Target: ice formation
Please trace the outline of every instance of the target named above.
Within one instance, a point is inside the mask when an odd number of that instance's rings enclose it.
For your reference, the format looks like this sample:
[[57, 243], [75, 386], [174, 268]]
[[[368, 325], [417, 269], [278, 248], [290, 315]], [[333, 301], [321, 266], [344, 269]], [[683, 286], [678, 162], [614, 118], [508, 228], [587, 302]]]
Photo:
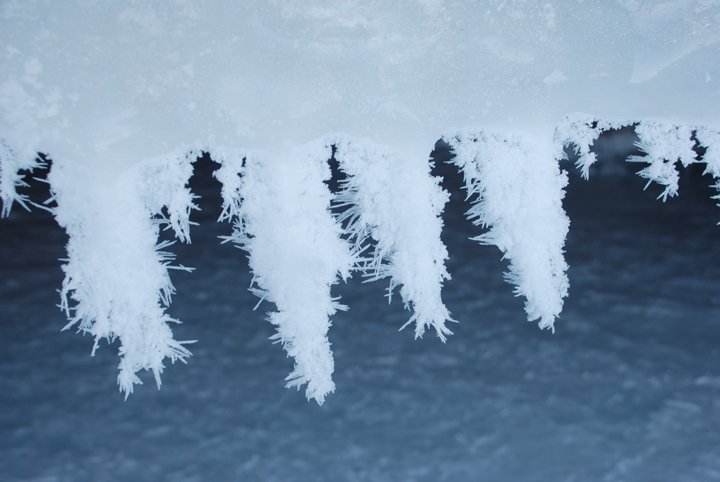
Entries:
[[0, 212], [1, 217], [7, 217], [10, 213], [12, 206], [16, 202], [26, 209], [29, 209], [28, 203], [30, 202], [27, 196], [18, 193], [16, 188], [27, 186], [27, 183], [23, 180], [27, 172], [31, 172], [39, 167], [43, 167], [43, 163], [35, 155], [18, 158], [4, 143], [0, 142], [0, 202], [2, 202], [2, 209]]
[[[706, 163], [705, 173], [711, 174], [716, 180], [716, 187], [720, 189], [720, 170], [718, 166], [717, 150], [720, 139], [720, 129], [708, 126], [678, 123], [670, 121], [648, 120], [611, 120], [598, 119], [588, 115], [577, 114], [565, 116], [555, 129], [555, 147], [572, 146], [578, 157], [577, 166], [581, 171], [584, 178], [588, 179], [590, 166], [596, 161], [595, 153], [591, 152], [590, 147], [603, 131], [629, 126], [633, 126], [639, 140], [636, 144], [643, 155], [634, 155], [627, 158], [628, 162], [650, 164], [636, 173], [640, 176], [649, 180], [648, 184], [655, 182], [666, 187], [659, 196], [663, 201], [678, 194], [680, 176], [676, 166], [678, 162], [684, 167], [694, 163]], [[702, 155], [698, 154], [701, 150], [705, 151]]]
[[135, 373], [143, 369], [152, 371], [159, 387], [164, 358], [182, 361], [191, 354], [183, 345], [187, 343], [174, 340], [168, 323], [177, 322], [165, 313], [174, 290], [167, 271], [174, 255], [163, 251], [171, 242], [158, 243], [159, 228], [167, 223], [181, 241], [189, 242], [189, 218], [193, 197], [185, 186], [192, 172], [192, 153], [144, 162], [129, 170], [117, 179], [95, 176], [70, 164], [62, 164], [52, 169], [49, 178], [57, 205], [53, 210], [57, 221], [69, 234], [68, 257], [62, 268], [65, 274], [61, 292], [61, 307], [70, 319], [65, 329], [78, 325], [78, 330], [95, 336], [94, 353], [101, 339], [120, 340], [119, 388], [127, 397], [133, 390], [134, 384], [142, 383]]
[[[16, 190], [44, 152], [53, 162], [49, 179], [57, 204], [54, 215], [70, 236], [63, 297], [71, 322], [100, 338], [121, 338], [121, 390], [131, 392], [137, 369], [150, 368], [159, 379], [163, 358], [184, 359], [189, 352], [171, 337], [163, 307], [172, 291], [164, 246], [158, 246], [159, 223], [170, 223], [180, 240], [187, 240], [192, 196], [185, 184], [192, 170], [187, 152], [207, 152], [223, 165], [216, 175], [223, 183], [224, 217], [237, 222], [233, 240], [249, 252], [257, 293], [277, 306], [270, 318], [296, 364], [289, 385], [308, 384], [307, 396], [320, 402], [332, 389], [332, 360], [327, 337], [331, 314], [340, 307], [330, 294], [332, 283], [358, 269], [373, 279], [390, 277], [390, 293], [397, 285], [419, 337], [430, 326], [444, 340], [451, 318], [441, 299], [447, 253], [439, 237], [445, 195], [428, 171], [429, 147], [443, 135], [452, 144], [476, 202], [469, 215], [491, 229], [478, 240], [497, 245], [511, 261], [509, 279], [526, 299], [528, 316], [550, 329], [561, 308], [567, 289], [562, 249], [568, 222], [561, 209], [563, 177], [557, 166], [563, 146], [574, 145], [584, 177], [595, 159], [590, 147], [602, 130], [634, 124], [645, 155], [631, 160], [649, 164], [639, 174], [666, 187], [663, 198], [677, 193], [677, 163], [706, 162], [708, 172], [718, 175], [720, 54], [720, 0], [537, 2], [490, 0], [483, 3], [430, 0], [190, 2], [57, 2], [4, 0], [0, 2], [0, 196], [6, 216], [14, 203], [29, 204]], [[338, 201], [350, 204], [344, 218], [331, 215], [332, 195], [323, 184], [332, 148], [348, 178]], [[357, 252], [368, 239], [376, 244], [365, 253]], [[312, 310], [303, 298], [317, 300]]]
[[225, 158], [217, 176], [225, 182], [239, 180], [233, 189], [224, 190], [226, 210], [224, 217], [235, 219], [234, 233], [228, 239], [248, 251], [250, 267], [254, 276], [252, 290], [262, 299], [274, 303], [278, 310], [269, 314], [268, 320], [277, 326], [277, 333], [273, 338], [281, 342], [289, 355], [295, 359], [295, 368], [288, 378], [287, 387], [299, 387], [307, 382], [306, 396], [322, 404], [326, 395], [335, 389], [332, 379], [334, 364], [327, 333], [330, 326], [330, 317], [339, 309], [347, 309], [331, 296], [331, 286], [341, 278], [346, 279], [355, 263], [352, 248], [341, 237], [341, 228], [330, 212], [331, 194], [325, 182], [331, 174], [327, 161], [331, 150], [320, 144], [311, 144], [276, 158], [261, 152]]
[[442, 223], [440, 216], [448, 199], [447, 193], [440, 188], [438, 179], [430, 176], [430, 165], [364, 140], [339, 137], [333, 143], [340, 168], [347, 176], [339, 197], [339, 206], [348, 208], [339, 217], [341, 222], [348, 221], [347, 230], [358, 252], [370, 237], [376, 241], [371, 256], [362, 266], [362, 272], [372, 281], [390, 277], [389, 300], [394, 288], [400, 285], [400, 294], [405, 306], [414, 313], [404, 327], [415, 322], [415, 337], [421, 337], [427, 327], [433, 327], [441, 340], [445, 341], [447, 335], [452, 333], [444, 323], [451, 321], [450, 314], [441, 299], [442, 282], [449, 277], [444, 265], [448, 253], [440, 238]]
[[505, 279], [516, 286], [515, 294], [526, 297], [525, 308], [529, 321], [538, 320], [540, 328], [554, 329], [555, 318], [560, 314], [569, 286], [563, 249], [570, 222], [561, 206], [568, 175], [558, 169], [558, 155], [550, 142], [520, 134], [469, 129], [445, 138], [455, 152], [454, 162], [464, 173], [468, 199], [475, 197], [467, 216], [476, 225], [490, 228], [487, 232], [475, 238], [479, 243], [496, 245], [511, 262]]

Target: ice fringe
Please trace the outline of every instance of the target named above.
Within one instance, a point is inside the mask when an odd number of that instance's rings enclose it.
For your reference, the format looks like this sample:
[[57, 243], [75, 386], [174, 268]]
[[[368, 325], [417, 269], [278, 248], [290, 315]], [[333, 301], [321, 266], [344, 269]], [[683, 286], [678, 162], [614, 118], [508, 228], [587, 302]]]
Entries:
[[28, 203], [30, 202], [27, 196], [18, 193], [16, 188], [28, 186], [23, 179], [26, 176], [20, 172], [25, 171], [31, 172], [38, 167], [44, 167], [44, 163], [34, 156], [30, 157], [26, 156], [17, 156], [10, 147], [0, 140], [0, 200], [2, 204], [2, 208], [0, 212], [0, 217], [5, 217], [9, 216], [14, 202], [16, 202], [29, 211]]
[[[115, 179], [92, 176], [85, 170], [75, 168], [71, 163], [55, 162], [48, 176], [57, 206], [53, 211], [57, 221], [69, 235], [67, 263], [62, 267], [65, 274], [61, 292], [61, 307], [70, 319], [65, 329], [77, 325], [79, 330], [94, 335], [93, 355], [101, 338], [111, 341], [118, 337], [120, 341], [119, 388], [126, 398], [141, 381], [136, 374], [141, 368], [152, 371], [159, 388], [164, 358], [182, 361], [191, 354], [183, 345], [189, 342], [175, 341], [168, 323], [177, 321], [164, 313], [174, 291], [168, 272], [173, 255], [162, 250], [173, 242], [158, 243], [159, 228], [168, 223], [181, 241], [189, 242], [189, 214], [193, 206], [193, 196], [186, 184], [193, 171], [191, 161], [197, 154], [186, 154], [143, 162]], [[168, 218], [162, 213], [167, 208]]]
[[[284, 154], [240, 153], [214, 148], [211, 153], [223, 166], [215, 173], [223, 185], [223, 218], [237, 221], [232, 240], [248, 251], [254, 276], [252, 291], [278, 306], [268, 319], [279, 328], [275, 337], [296, 361], [287, 386], [307, 385], [306, 396], [321, 402], [335, 388], [331, 378], [334, 364], [327, 335], [331, 315], [343, 307], [330, 294], [331, 285], [358, 269], [372, 281], [390, 277], [388, 296], [399, 286], [402, 300], [414, 312], [406, 325], [414, 322], [416, 338], [431, 326], [444, 341], [450, 316], [439, 295], [447, 274], [444, 265], [448, 253], [440, 240], [441, 214], [448, 197], [429, 172], [429, 165], [372, 143], [344, 135], [334, 135]], [[147, 161], [113, 180], [75, 168], [72, 163], [56, 162], [49, 177], [58, 206], [53, 213], [70, 236], [61, 305], [71, 319], [66, 327], [76, 326], [95, 337], [95, 350], [100, 339], [121, 338], [119, 387], [127, 396], [140, 381], [136, 374], [141, 368], [152, 370], [159, 386], [164, 357], [182, 360], [190, 354], [182, 343], [174, 340], [168, 324], [175, 321], [164, 312], [174, 291], [167, 272], [172, 255], [162, 252], [166, 243], [157, 244], [159, 226], [169, 223], [180, 240], [189, 242], [189, 218], [193, 197], [185, 185], [192, 172], [191, 154]], [[554, 143], [526, 134], [467, 129], [445, 137], [456, 153], [454, 163], [464, 171], [469, 196], [478, 195], [467, 216], [491, 230], [475, 239], [485, 244], [496, 244], [511, 261], [507, 280], [516, 285], [516, 294], [525, 296], [528, 319], [539, 320], [540, 328], [552, 328], [567, 294], [568, 284], [562, 250], [569, 223], [561, 205], [566, 178], [553, 161], [563, 156], [562, 147], [572, 144], [579, 156], [578, 165], [586, 179], [595, 157], [590, 147], [603, 131], [633, 125], [640, 139], [638, 146], [647, 154], [628, 159], [649, 164], [638, 174], [666, 186], [661, 198], [677, 194], [677, 163], [705, 162], [720, 191], [720, 131], [712, 127], [698, 127], [658, 121], [608, 121], [585, 115], [566, 116], [556, 127]], [[0, 174], [4, 214], [8, 213], [13, 201], [28, 202], [14, 191], [22, 182], [21, 170], [39, 167], [38, 160], [19, 162], [10, 147], [0, 144]], [[333, 153], [347, 178], [334, 200], [325, 183], [331, 175], [326, 161]], [[346, 208], [333, 219], [332, 204]], [[697, 146], [706, 148], [700, 160], [696, 156]], [[369, 258], [358, 254], [370, 245]]]
[[[603, 131], [633, 125], [638, 138], [637, 147], [643, 152], [643, 156], [629, 156], [626, 161], [650, 164], [639, 171], [638, 175], [648, 180], [647, 187], [652, 181], [666, 187], [658, 197], [664, 201], [678, 194], [679, 173], [677, 169], [678, 161], [685, 167], [693, 163], [706, 163], [705, 173], [711, 174], [716, 180], [715, 188], [720, 191], [720, 129], [707, 126], [697, 126], [652, 119], [640, 120], [610, 121], [583, 114], [567, 115], [558, 125], [555, 132], [555, 142], [558, 147], [572, 145], [579, 157], [577, 164], [584, 178], [588, 178], [590, 166], [595, 162], [595, 154], [590, 151], [590, 147]], [[700, 160], [696, 151], [698, 147], [706, 149]], [[713, 198], [720, 199], [720, 195]]]
[[648, 180], [648, 185], [653, 181], [664, 186], [664, 191], [658, 196], [665, 201], [669, 197], [677, 196], [679, 175], [675, 165], [678, 160], [686, 167], [695, 161], [696, 155], [693, 149], [695, 143], [692, 137], [693, 128], [683, 125], [676, 125], [671, 123], [658, 121], [644, 121], [636, 124], [635, 131], [639, 138], [638, 147], [647, 155], [643, 156], [629, 156], [627, 162], [645, 162], [649, 165], [637, 173]]
[[347, 309], [331, 296], [331, 286], [339, 280], [349, 278], [356, 258], [349, 244], [341, 238], [342, 229], [330, 212], [332, 196], [325, 182], [332, 175], [327, 162], [331, 155], [331, 149], [321, 142], [298, 147], [284, 154], [212, 152], [222, 166], [215, 175], [223, 184], [224, 209], [221, 219], [235, 219], [234, 233], [225, 240], [235, 243], [249, 253], [249, 264], [254, 276], [251, 290], [262, 299], [274, 302], [277, 312], [269, 313], [268, 320], [278, 328], [274, 337], [295, 360], [294, 369], [287, 378], [287, 387], [299, 387], [307, 383], [306, 396], [322, 404], [326, 395], [336, 388], [332, 380], [334, 363], [327, 334], [331, 323], [329, 318], [338, 310]]
[[620, 122], [614, 122], [598, 119], [593, 116], [582, 114], [577, 114], [563, 117], [555, 128], [554, 139], [556, 149], [563, 152], [562, 157], [566, 158], [563, 148], [569, 146], [573, 148], [578, 158], [576, 162], [576, 166], [581, 172], [582, 177], [586, 180], [589, 178], [589, 172], [590, 168], [597, 160], [595, 153], [590, 150], [590, 146], [595, 142], [603, 131], [614, 129], [618, 129], [628, 124]]
[[491, 228], [486, 233], [474, 238], [482, 244], [495, 244], [511, 262], [505, 279], [516, 286], [515, 293], [526, 298], [525, 308], [529, 321], [538, 320], [540, 328], [554, 329], [554, 321], [561, 311], [568, 292], [567, 265], [562, 252], [570, 221], [562, 208], [564, 189], [568, 182], [566, 173], [560, 171], [557, 161], [561, 156], [549, 141], [527, 135], [468, 129], [443, 138], [453, 149], [456, 156], [452, 162], [460, 168], [464, 175], [469, 198], [477, 196], [467, 214], [474, 224]]
[[[428, 162], [402, 158], [368, 142], [341, 135], [334, 135], [280, 155], [252, 152], [242, 154], [218, 149], [213, 150], [213, 156], [222, 163], [214, 175], [222, 182], [223, 210], [220, 220], [236, 220], [233, 235], [226, 238], [248, 252], [254, 278], [251, 289], [260, 299], [275, 302], [278, 312], [270, 313], [269, 320], [279, 329], [275, 337], [295, 360], [295, 368], [288, 378], [288, 387], [299, 387], [307, 382], [306, 397], [322, 404], [326, 395], [334, 390], [332, 375], [334, 364], [327, 336], [331, 316], [339, 309], [346, 309], [331, 296], [330, 288], [340, 278], [345, 279], [358, 269], [372, 281], [390, 276], [389, 296], [398, 285], [402, 299], [413, 314], [408, 323], [416, 322], [415, 336], [421, 336], [428, 325], [434, 327], [442, 341], [449, 332], [444, 323], [451, 318], [440, 297], [443, 279], [450, 278], [443, 265], [448, 253], [439, 238], [443, 220], [439, 217], [448, 196], [430, 174]], [[330, 179], [331, 172], [327, 162], [333, 153], [347, 177], [335, 199], [324, 182]], [[360, 253], [367, 247], [371, 237], [375, 242], [371, 257], [361, 257]], [[331, 207], [344, 209], [334, 218]]]
[[450, 277], [443, 264], [449, 255], [440, 238], [443, 225], [441, 215], [449, 195], [440, 187], [438, 179], [430, 175], [430, 166], [427, 160], [410, 158], [367, 141], [339, 134], [327, 140], [336, 147], [335, 156], [341, 169], [347, 176], [338, 197], [338, 204], [346, 209], [338, 220], [347, 223], [346, 230], [358, 250], [372, 238], [376, 242], [370, 259], [366, 260], [361, 269], [370, 282], [389, 277], [388, 299], [396, 286], [400, 286], [400, 294], [406, 308], [411, 309], [413, 315], [403, 327], [415, 322], [415, 337], [421, 337], [427, 327], [433, 327], [442, 342], [451, 332], [444, 323], [452, 320], [441, 298], [442, 282]]

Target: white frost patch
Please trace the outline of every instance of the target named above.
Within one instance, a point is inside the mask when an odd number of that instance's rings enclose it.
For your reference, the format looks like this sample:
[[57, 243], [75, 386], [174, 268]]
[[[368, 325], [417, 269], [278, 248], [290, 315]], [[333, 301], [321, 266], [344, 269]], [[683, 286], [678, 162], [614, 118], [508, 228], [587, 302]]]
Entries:
[[[94, 335], [93, 355], [101, 338], [111, 341], [120, 339], [118, 386], [127, 399], [135, 384], [142, 383], [136, 374], [140, 369], [152, 370], [159, 388], [164, 358], [184, 360], [190, 353], [181, 342], [175, 341], [168, 323], [177, 321], [164, 313], [174, 291], [168, 272], [173, 255], [161, 250], [172, 243], [157, 243], [160, 225], [169, 224], [179, 239], [189, 242], [189, 213], [193, 206], [193, 196], [186, 185], [192, 173], [192, 153], [185, 156], [171, 156], [142, 163], [115, 179], [101, 179], [68, 163], [56, 162], [48, 177], [58, 207], [53, 210], [57, 220], [69, 235], [68, 258], [63, 268], [65, 275], [61, 292], [61, 307], [70, 319], [65, 329], [77, 325], [79, 330]], [[164, 206], [170, 217], [163, 216]]]
[[439, 179], [430, 175], [430, 164], [425, 160], [411, 158], [363, 140], [342, 136], [332, 141], [337, 150], [335, 154], [341, 169], [348, 177], [339, 196], [340, 203], [349, 207], [339, 219], [350, 222], [346, 228], [358, 250], [371, 238], [376, 242], [371, 257], [362, 268], [365, 275], [372, 281], [390, 277], [389, 300], [394, 288], [400, 285], [400, 294], [405, 305], [413, 314], [403, 327], [415, 322], [415, 337], [421, 337], [427, 327], [433, 327], [442, 342], [451, 331], [444, 324], [451, 320], [450, 315], [441, 298], [442, 283], [450, 277], [443, 264], [449, 255], [440, 238], [443, 224], [440, 216], [448, 199], [448, 194], [439, 186]]
[[341, 239], [342, 229], [330, 212], [332, 195], [324, 182], [332, 175], [327, 163], [332, 151], [322, 144], [313, 144], [279, 155], [252, 153], [243, 156], [224, 153], [214, 156], [223, 163], [216, 176], [223, 183], [224, 217], [235, 219], [234, 233], [226, 239], [236, 243], [249, 253], [249, 263], [254, 276], [251, 290], [262, 299], [274, 302], [278, 310], [269, 314], [268, 320], [277, 326], [277, 334], [272, 338], [281, 342], [287, 353], [295, 359], [294, 371], [287, 377], [287, 387], [299, 387], [307, 382], [306, 397], [322, 404], [326, 395], [335, 389], [332, 379], [334, 363], [327, 335], [331, 316], [339, 309], [347, 309], [331, 296], [331, 287], [340, 277], [344, 280], [349, 276], [355, 260], [348, 243]]
[[505, 279], [516, 286], [515, 293], [526, 298], [525, 308], [530, 322], [539, 319], [540, 328], [554, 329], [554, 321], [561, 311], [569, 286], [563, 249], [570, 222], [561, 205], [568, 176], [558, 168], [557, 160], [562, 155], [547, 141], [526, 135], [468, 129], [444, 138], [455, 151], [456, 156], [452, 162], [463, 171], [469, 198], [478, 195], [466, 216], [475, 224], [491, 228], [484, 234], [474, 238], [482, 244], [496, 245], [511, 262]]

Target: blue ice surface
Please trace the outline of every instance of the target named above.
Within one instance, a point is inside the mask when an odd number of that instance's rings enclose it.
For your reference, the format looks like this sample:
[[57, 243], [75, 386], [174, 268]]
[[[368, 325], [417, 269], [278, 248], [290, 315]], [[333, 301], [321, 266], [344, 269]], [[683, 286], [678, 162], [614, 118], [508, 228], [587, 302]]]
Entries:
[[197, 267], [195, 273], [172, 272], [177, 292], [169, 313], [185, 323], [173, 328], [177, 339], [199, 339], [188, 365], [168, 365], [159, 391], [149, 373], [127, 402], [117, 390], [117, 345], [102, 344], [95, 357], [90, 357], [93, 339], [62, 331], [64, 316], [56, 307], [65, 237], [49, 215], [15, 209], [9, 219], [0, 221], [0, 476], [5, 481], [448, 481], [670, 480], [707, 481], [720, 479], [720, 276], [719, 210], [710, 199], [709, 179], [690, 172], [682, 179], [679, 197], [662, 204], [651, 187], [643, 193], [644, 181], [616, 166], [591, 175], [587, 182], [572, 174], [565, 205], [572, 223], [566, 247], [571, 290], [554, 335], [526, 322], [521, 301], [501, 278], [505, 267], [498, 250], [466, 239], [479, 233], [464, 219], [460, 178], [439, 165], [454, 196], [446, 210], [444, 236], [450, 255], [444, 298], [457, 323], [446, 345], [429, 333], [417, 341], [408, 330], [397, 332], [409, 316], [397, 298], [388, 306], [382, 282], [363, 284], [359, 278], [335, 288], [350, 311], [336, 314], [329, 336], [334, 353], [336, 390], [321, 407], [305, 399], [303, 391], [285, 390], [283, 378], [292, 370], [292, 359], [268, 339], [274, 328], [264, 320], [269, 302], [252, 311], [258, 300], [247, 290], [250, 278], [244, 254], [216, 238], [230, 232], [230, 225], [214, 223], [219, 188], [210, 182], [195, 187], [205, 211], [197, 213], [191, 246], [173, 245], [180, 264]]

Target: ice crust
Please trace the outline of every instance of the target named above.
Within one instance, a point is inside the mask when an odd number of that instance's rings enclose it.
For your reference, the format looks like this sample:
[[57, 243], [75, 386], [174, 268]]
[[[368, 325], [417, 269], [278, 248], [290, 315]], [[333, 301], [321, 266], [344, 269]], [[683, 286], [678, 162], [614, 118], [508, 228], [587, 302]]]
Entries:
[[476, 126], [521, 130], [551, 129], [567, 114], [584, 111], [602, 119], [655, 119], [687, 124], [717, 124], [718, 108], [720, 5], [719, 0], [538, 2], [492, 0], [483, 4], [417, 0], [350, 2], [345, 0], [213, 2], [57, 2], [4, 0], [0, 6], [0, 136], [22, 161], [40, 151], [97, 169], [121, 171], [133, 164], [198, 142], [238, 149], [276, 150], [313, 141], [335, 131], [365, 137], [380, 145], [401, 147], [412, 158], [449, 130]]

